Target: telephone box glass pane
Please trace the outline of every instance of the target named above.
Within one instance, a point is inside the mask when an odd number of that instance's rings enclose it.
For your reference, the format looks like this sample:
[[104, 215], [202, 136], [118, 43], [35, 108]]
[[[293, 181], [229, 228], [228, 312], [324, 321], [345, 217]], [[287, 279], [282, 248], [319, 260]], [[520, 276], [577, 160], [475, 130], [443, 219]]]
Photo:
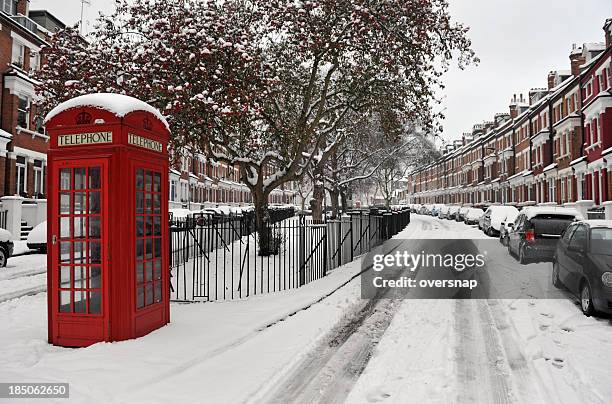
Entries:
[[71, 262], [71, 243], [69, 242], [60, 242], [60, 262], [67, 263]]
[[89, 292], [89, 313], [92, 314], [100, 314], [101, 312], [101, 293], [97, 291], [92, 291], [94, 292]]
[[94, 241], [89, 243], [89, 262], [94, 264], [98, 264], [101, 263], [101, 243], [97, 241]]
[[158, 260], [154, 261], [154, 279], [157, 280], [161, 279], [161, 260]]
[[161, 236], [161, 217], [159, 216], [154, 216], [154, 228], [153, 235], [156, 236]]
[[147, 217], [146, 236], [151, 236], [153, 232], [153, 217], [149, 216]]
[[149, 261], [145, 263], [145, 279], [147, 282], [152, 280], [153, 278], [153, 263]]
[[161, 192], [161, 177], [160, 173], [154, 173], [153, 180], [153, 191], [156, 192]]
[[136, 260], [140, 261], [144, 260], [144, 240], [140, 239], [136, 241]]
[[88, 293], [84, 290], [75, 290], [74, 293], [74, 300], [73, 305], [75, 314], [76, 313], [86, 313], [86, 293]]
[[98, 167], [91, 167], [93, 168], [89, 168], [89, 189], [100, 189], [100, 184], [101, 180], [100, 175], [100, 168]]
[[155, 282], [155, 302], [160, 302], [162, 299], [162, 283], [160, 282]]
[[70, 217], [61, 217], [59, 221], [59, 228], [60, 238], [69, 238], [71, 237], [70, 228]]
[[69, 291], [60, 291], [59, 298], [59, 311], [62, 312], [70, 312], [71, 310], [71, 305], [70, 307], [71, 299], [71, 292]]
[[139, 192], [137, 192], [136, 195], [136, 213], [138, 214], [142, 214], [144, 211], [144, 194]]
[[146, 242], [146, 259], [150, 259], [153, 257], [152, 244], [152, 240], [150, 239], [146, 239], [145, 244]]
[[82, 192], [77, 192], [75, 193], [74, 194], [74, 209], [73, 213], [76, 214], [82, 214], [86, 212], [86, 193]]
[[81, 266], [78, 266], [74, 267], [74, 288], [79, 289], [86, 289], [87, 287], [87, 267]]
[[151, 172], [148, 172], [148, 170], [145, 174], [145, 191], [147, 192], [151, 192], [152, 190], [152, 181]]
[[72, 270], [72, 268], [68, 266], [62, 266], [60, 268], [59, 287], [63, 289], [70, 289], [71, 287], [71, 279], [70, 275]]
[[69, 168], [62, 168], [64, 169], [60, 169], [60, 190], [69, 190], [72, 188], [71, 183], [71, 174], [72, 170]]
[[142, 169], [138, 169], [137, 171], [136, 169], [136, 189], [139, 190], [143, 190], [144, 186], [144, 173]]
[[74, 238], [82, 238], [86, 237], [86, 220], [88, 220], [84, 217], [75, 217], [74, 220]]
[[71, 198], [71, 194], [67, 193], [60, 193], [60, 214], [69, 214], [71, 211], [71, 202], [70, 204]]
[[146, 284], [145, 303], [145, 305], [149, 305], [153, 303], [154, 299], [153, 290], [153, 284], [154, 283], [150, 282]]
[[90, 192], [89, 195], [89, 213], [91, 214], [95, 214], [100, 213], [100, 192]]
[[81, 190], [86, 188], [86, 180], [85, 182], [86, 174], [86, 169], [84, 168], [75, 168], [74, 171], [74, 189], [77, 190]]
[[100, 217], [89, 217], [89, 235], [88, 233], [89, 238], [100, 238], [100, 230], [101, 232], [100, 225]]
[[137, 263], [136, 268], [136, 279], [139, 284], [144, 282], [144, 264], [142, 263]]
[[160, 258], [161, 256], [161, 239], [159, 238], [155, 238], [154, 241], [154, 257], [156, 258]]
[[73, 245], [74, 251], [74, 255], [73, 262], [78, 264], [83, 263], [85, 263], [86, 259], [86, 243], [84, 242], [74, 242]]
[[138, 287], [137, 290], [137, 308], [141, 308], [144, 307], [144, 288], [142, 287]]
[[146, 193], [145, 196], [145, 212], [148, 214], [152, 213], [152, 196], [150, 193]]
[[154, 194], [153, 197], [153, 201], [154, 203], [153, 208], [154, 208], [153, 212], [157, 214], [159, 214], [161, 209], [161, 195], [159, 194]]
[[102, 313], [102, 294], [99, 292], [89, 292], [89, 313], [92, 314], [98, 314]]
[[144, 236], [144, 217], [140, 216], [139, 215], [136, 219], [136, 237], [140, 237]]
[[92, 289], [100, 289], [102, 285], [101, 272], [101, 268], [99, 267], [91, 267], [90, 271], [89, 288]]

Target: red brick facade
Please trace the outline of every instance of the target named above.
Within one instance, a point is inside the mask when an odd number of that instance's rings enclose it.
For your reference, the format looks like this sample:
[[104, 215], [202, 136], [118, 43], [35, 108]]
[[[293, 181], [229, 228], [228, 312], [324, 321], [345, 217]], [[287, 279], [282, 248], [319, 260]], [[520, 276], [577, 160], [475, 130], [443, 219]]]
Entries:
[[[485, 204], [500, 203], [522, 205], [545, 203], [561, 204], [583, 200], [592, 200], [595, 206], [601, 206], [612, 199], [612, 181], [609, 174], [612, 164], [612, 19], [608, 19], [604, 25], [605, 43], [588, 43], [571, 51], [568, 71], [549, 71], [547, 78], [548, 87], [544, 89], [532, 89], [527, 100], [514, 95], [508, 114], [497, 114], [493, 123], [474, 126], [472, 133], [463, 136], [464, 142], [445, 148], [441, 159], [410, 174], [408, 186], [409, 203], [458, 203]], [[448, 183], [439, 182], [439, 178], [452, 178]]]

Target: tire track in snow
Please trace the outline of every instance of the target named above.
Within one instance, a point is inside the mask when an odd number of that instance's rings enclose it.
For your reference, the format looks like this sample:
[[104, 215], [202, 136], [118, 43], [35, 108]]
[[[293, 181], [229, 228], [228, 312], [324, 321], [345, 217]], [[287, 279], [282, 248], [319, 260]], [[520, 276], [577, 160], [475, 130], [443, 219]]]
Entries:
[[457, 350], [456, 362], [458, 395], [457, 402], [462, 403], [505, 404], [512, 403], [509, 385], [509, 376], [503, 361], [502, 348], [493, 331], [495, 326], [485, 300], [456, 300], [456, 319], [455, 323], [457, 340], [456, 342]]

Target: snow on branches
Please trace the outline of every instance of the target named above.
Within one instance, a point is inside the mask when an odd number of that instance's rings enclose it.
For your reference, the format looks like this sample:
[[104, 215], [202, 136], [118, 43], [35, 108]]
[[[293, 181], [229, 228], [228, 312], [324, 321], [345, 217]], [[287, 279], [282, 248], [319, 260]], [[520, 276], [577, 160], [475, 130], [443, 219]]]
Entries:
[[251, 189], [256, 205], [265, 204], [269, 193], [287, 181], [299, 180], [312, 165], [323, 164], [351, 132], [342, 129], [349, 117], [387, 108], [408, 120], [419, 121], [424, 128], [432, 127], [437, 117], [432, 110], [436, 90], [442, 85], [441, 76], [454, 56], [461, 65], [475, 60], [464, 26], [451, 21], [445, 0], [227, 0], [220, 2], [193, 0], [118, 0], [116, 12], [109, 16], [101, 16], [93, 32], [86, 38], [80, 37], [75, 29], [69, 28], [56, 34], [44, 52], [48, 62], [38, 75], [41, 104], [46, 110], [71, 97], [92, 92], [114, 92], [134, 96], [155, 106], [167, 117], [173, 133], [172, 146], [177, 151], [186, 148], [205, 153], [213, 159], [240, 167], [241, 178]]

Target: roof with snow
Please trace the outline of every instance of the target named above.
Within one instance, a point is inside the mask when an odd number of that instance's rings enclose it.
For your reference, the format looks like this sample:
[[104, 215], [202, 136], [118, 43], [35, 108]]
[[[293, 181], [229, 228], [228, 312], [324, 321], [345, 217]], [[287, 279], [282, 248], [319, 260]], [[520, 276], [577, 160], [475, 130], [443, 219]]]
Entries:
[[169, 132], [171, 130], [166, 119], [157, 109], [146, 103], [133, 97], [120, 94], [108, 93], [95, 93], [76, 97], [70, 100], [63, 102], [48, 113], [44, 120], [45, 125], [50, 120], [61, 113], [71, 109], [83, 107], [92, 107], [101, 109], [112, 113], [121, 119], [132, 112], [141, 111], [149, 112], [158, 118], [164, 125]]
[[580, 223], [585, 223], [589, 225], [591, 228], [612, 228], [612, 220], [584, 220]]
[[574, 216], [577, 220], [582, 220], [583, 218], [582, 214], [577, 211], [576, 209], [572, 208], [552, 206], [537, 206], [535, 207], [526, 207], [523, 212], [524, 212], [527, 219], [531, 219], [538, 215], [561, 215]]

